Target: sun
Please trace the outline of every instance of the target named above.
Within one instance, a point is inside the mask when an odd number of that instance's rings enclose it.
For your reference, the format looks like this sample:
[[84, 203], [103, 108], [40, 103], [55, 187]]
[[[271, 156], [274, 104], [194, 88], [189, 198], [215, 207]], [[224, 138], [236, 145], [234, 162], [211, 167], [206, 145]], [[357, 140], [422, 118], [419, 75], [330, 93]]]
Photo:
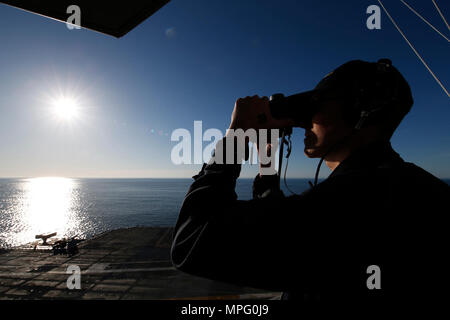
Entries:
[[54, 100], [52, 104], [53, 104], [53, 109], [54, 113], [59, 120], [67, 121], [71, 121], [77, 118], [79, 114], [79, 106], [76, 100], [76, 99], [69, 97], [61, 97], [59, 98]]

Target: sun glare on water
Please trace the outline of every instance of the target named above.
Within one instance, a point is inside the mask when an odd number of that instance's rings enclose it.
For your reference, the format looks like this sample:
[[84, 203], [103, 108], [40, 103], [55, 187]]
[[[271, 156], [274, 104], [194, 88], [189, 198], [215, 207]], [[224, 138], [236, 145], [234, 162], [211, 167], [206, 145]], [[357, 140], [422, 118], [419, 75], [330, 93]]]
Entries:
[[84, 213], [80, 206], [80, 198], [78, 181], [74, 179], [58, 177], [41, 177], [39, 178], [22, 179], [18, 184], [16, 197], [13, 198], [9, 208], [3, 215], [8, 222], [3, 224], [5, 229], [0, 234], [0, 243], [5, 242], [12, 246], [20, 245], [36, 241], [35, 236], [41, 234], [57, 233], [57, 238], [78, 235], [83, 236], [85, 228], [90, 226], [84, 222]]

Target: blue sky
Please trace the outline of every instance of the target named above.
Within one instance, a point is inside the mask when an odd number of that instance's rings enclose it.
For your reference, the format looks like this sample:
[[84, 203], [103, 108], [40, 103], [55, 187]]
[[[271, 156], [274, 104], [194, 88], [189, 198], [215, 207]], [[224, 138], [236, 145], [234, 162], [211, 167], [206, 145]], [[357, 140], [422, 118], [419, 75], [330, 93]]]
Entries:
[[[366, 25], [366, 8], [378, 1], [267, 1], [263, 0], [225, 1], [198, 0], [188, 1], [174, 0], [122, 38], [118, 39], [87, 30], [68, 30], [65, 24], [0, 4], [0, 67], [2, 78], [0, 85], [0, 177], [28, 177], [51, 176], [80, 177], [192, 177], [201, 165], [174, 165], [170, 158], [171, 150], [177, 143], [170, 140], [171, 133], [179, 127], [193, 131], [194, 120], [203, 121], [203, 130], [216, 127], [225, 133], [236, 98], [255, 94], [268, 96], [278, 92], [289, 94], [311, 89], [322, 77], [341, 64], [351, 59], [374, 60], [388, 56], [407, 79], [413, 91], [414, 106], [392, 138], [393, 147], [406, 161], [413, 162], [442, 179], [450, 177], [450, 110], [449, 99], [413, 53], [382, 11], [381, 30], [367, 30]], [[446, 87], [450, 88], [449, 44], [398, 1], [383, 1], [394, 18]], [[303, 129], [295, 129], [293, 137], [294, 150], [291, 156], [288, 173], [289, 177], [313, 177], [318, 160], [303, 157]], [[53, 118], [48, 105], [59, 93], [77, 98], [80, 106], [79, 118], [69, 123]], [[446, 35], [450, 33], [430, 1], [409, 0], [409, 3]], [[450, 21], [450, 2], [437, 1], [446, 18]], [[242, 177], [253, 177], [257, 171], [257, 166], [244, 166]], [[331, 172], [323, 165], [322, 178]]]

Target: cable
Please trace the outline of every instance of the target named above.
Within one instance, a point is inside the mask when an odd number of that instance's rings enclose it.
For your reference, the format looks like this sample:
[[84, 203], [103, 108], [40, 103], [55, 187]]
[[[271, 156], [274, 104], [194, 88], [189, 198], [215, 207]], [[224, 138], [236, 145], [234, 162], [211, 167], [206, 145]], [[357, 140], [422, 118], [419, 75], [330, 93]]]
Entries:
[[289, 161], [289, 157], [291, 152], [292, 147], [292, 143], [289, 134], [287, 142], [288, 144], [286, 158], [286, 164], [284, 174], [284, 182], [285, 186], [289, 192], [293, 195], [296, 195], [296, 193], [291, 190], [287, 184], [286, 177], [287, 170]]
[[445, 23], [448, 29], [450, 30], [450, 27], [441, 11], [438, 6], [436, 2], [433, 0], [432, 1], [441, 17]]
[[317, 185], [318, 179], [320, 168], [324, 159], [326, 155], [326, 153], [320, 160], [318, 166], [316, 170], [314, 184], [315, 187]]
[[282, 129], [282, 133], [280, 141], [279, 154], [279, 159], [277, 175], [278, 177], [277, 183], [278, 181], [278, 189], [281, 190], [281, 181], [280, 183], [281, 177], [282, 164], [283, 156], [283, 149], [285, 142], [286, 130], [284, 129]]
[[[416, 11], [408, 4], [403, 0], [399, 0], [414, 13], [426, 23], [434, 30], [445, 39], [449, 42], [450, 42], [450, 40], [429, 22]], [[445, 22], [445, 19], [444, 20]]]
[[351, 130], [352, 131], [339, 140], [334, 144], [328, 148], [328, 149], [323, 155], [320, 160], [316, 169], [314, 184], [313, 184], [309, 181], [311, 188], [317, 186], [320, 169], [324, 159], [329, 153], [346, 142], [352, 137], [354, 136], [354, 134], [359, 130], [356, 126]]
[[377, 0], [380, 4], [391, 21], [402, 36], [411, 48], [416, 55], [424, 65], [436, 81], [441, 87], [447, 95], [449, 98], [450, 96], [450, 95], [446, 88], [444, 86], [430, 68], [424, 60], [411, 43], [396, 23], [382, 3], [381, 0]]

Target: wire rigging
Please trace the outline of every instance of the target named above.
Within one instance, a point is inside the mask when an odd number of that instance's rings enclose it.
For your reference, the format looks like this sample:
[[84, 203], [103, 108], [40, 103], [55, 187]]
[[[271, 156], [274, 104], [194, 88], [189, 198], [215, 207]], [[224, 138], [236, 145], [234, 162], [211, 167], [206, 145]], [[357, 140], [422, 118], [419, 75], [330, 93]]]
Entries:
[[450, 42], [450, 39], [449, 39], [436, 28], [427, 20], [415, 10], [407, 3], [403, 0], [400, 0], [402, 3], [414, 13], [426, 23], [434, 30], [446, 40], [449, 42]]
[[450, 27], [445, 18], [440, 9], [435, 1], [436, 0], [432, 0], [433, 3], [441, 17], [449, 30], [450, 30]]
[[387, 15], [391, 21], [398, 31], [402, 36], [419, 59], [424, 65], [426, 68], [436, 81], [441, 87], [448, 97], [450, 97], [450, 94], [428, 65], [417, 51], [415, 48], [405, 35], [392, 17], [387, 10], [383, 4], [381, 0], [377, 0], [380, 4]]

